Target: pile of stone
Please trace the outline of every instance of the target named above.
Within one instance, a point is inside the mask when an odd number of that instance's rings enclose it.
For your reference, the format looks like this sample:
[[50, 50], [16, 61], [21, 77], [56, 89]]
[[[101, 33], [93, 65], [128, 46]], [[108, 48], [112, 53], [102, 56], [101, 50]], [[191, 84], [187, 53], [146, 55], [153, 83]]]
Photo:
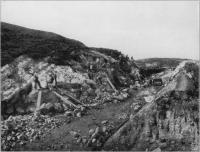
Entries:
[[87, 146], [92, 148], [94, 150], [99, 150], [103, 145], [106, 140], [111, 134], [114, 128], [114, 126], [106, 120], [105, 120], [103, 121], [102, 121], [100, 126], [99, 126], [94, 129], [90, 129], [89, 132], [89, 138], [87, 142]]
[[82, 106], [80, 106], [80, 107], [75, 109], [72, 114], [73, 114], [74, 117], [82, 117], [86, 112], [86, 108]]
[[80, 98], [81, 102], [86, 104], [89, 103], [96, 103], [100, 104], [108, 102], [117, 100], [118, 102], [123, 101], [128, 98], [128, 93], [124, 91], [111, 92], [107, 92], [105, 88], [102, 87], [102, 88], [93, 89], [89, 88], [90, 89], [85, 89], [83, 93]]
[[56, 113], [54, 112], [59, 113], [63, 113], [65, 109], [63, 105], [65, 104], [57, 103], [43, 103], [40, 107], [40, 112], [43, 114], [47, 114], [53, 112], [51, 113]]
[[6, 120], [5, 121], [1, 121], [1, 149], [7, 151], [11, 150], [15, 150], [17, 146], [22, 146], [26, 144], [28, 142], [33, 142], [34, 140], [42, 138], [43, 134], [49, 133], [48, 132], [53, 129], [60, 126], [63, 122], [62, 120], [48, 116], [40, 115], [36, 117], [33, 115], [26, 115], [22, 116], [21, 115], [17, 116], [14, 116], [16, 117], [11, 116]]
[[100, 149], [103, 145], [106, 140], [111, 134], [114, 128], [114, 126], [106, 120], [102, 121], [100, 125], [95, 128], [93, 128], [89, 129], [88, 134], [88, 136], [81, 136], [80, 133], [79, 133], [75, 131], [71, 131], [70, 134], [76, 139], [77, 143], [78, 143], [85, 147], [89, 147], [93, 150], [100, 150]]
[[114, 126], [106, 120], [105, 120], [101, 122], [101, 125], [100, 125], [95, 128], [93, 128], [89, 129], [88, 134], [88, 136], [81, 136], [81, 133], [78, 131], [70, 131], [71, 136], [75, 139], [77, 143], [84, 147], [89, 147], [93, 150], [100, 150], [100, 149], [103, 145], [106, 140], [111, 134], [114, 128]]

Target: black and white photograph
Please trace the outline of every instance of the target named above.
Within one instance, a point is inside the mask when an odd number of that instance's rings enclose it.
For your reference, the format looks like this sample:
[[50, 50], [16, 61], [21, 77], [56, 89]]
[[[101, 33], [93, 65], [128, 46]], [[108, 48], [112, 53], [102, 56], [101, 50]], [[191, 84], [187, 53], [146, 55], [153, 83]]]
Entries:
[[200, 151], [199, 120], [199, 102], [199, 47], [200, 0], [167, 1], [161, 0], [152, 1], [126, 0], [100, 1], [84, 0], [80, 1], [60, 0], [37, 0], [33, 1], [1, 0], [0, 12], [1, 28], [1, 131], [1, 151], [136, 151], [151, 152], [174, 151]]

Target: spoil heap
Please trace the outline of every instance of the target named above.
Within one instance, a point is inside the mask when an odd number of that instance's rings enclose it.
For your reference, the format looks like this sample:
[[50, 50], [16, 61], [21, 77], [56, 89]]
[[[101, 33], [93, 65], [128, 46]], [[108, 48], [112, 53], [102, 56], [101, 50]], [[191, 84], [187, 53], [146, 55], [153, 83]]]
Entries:
[[64, 123], [66, 123], [70, 121], [70, 117], [69, 119], [61, 119], [59, 118], [42, 115], [35, 117], [34, 115], [30, 114], [31, 115], [27, 115], [21, 116], [23, 115], [14, 116], [16, 117], [11, 116], [6, 120], [1, 122], [1, 149], [4, 150], [8, 151], [10, 150], [14, 150], [16, 146], [20, 146], [24, 145], [29, 142], [32, 142], [38, 139], [41, 139], [44, 135], [48, 133], [53, 129], [60, 126]]

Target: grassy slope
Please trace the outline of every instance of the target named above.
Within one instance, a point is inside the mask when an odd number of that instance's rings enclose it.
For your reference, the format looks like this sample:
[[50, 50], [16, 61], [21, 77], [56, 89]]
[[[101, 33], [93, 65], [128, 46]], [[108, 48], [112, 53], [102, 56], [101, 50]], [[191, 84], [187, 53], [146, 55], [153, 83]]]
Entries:
[[27, 55], [32, 58], [35, 59], [41, 59], [44, 57], [50, 57], [51, 59], [50, 61], [56, 64], [63, 64], [63, 65], [67, 64], [66, 61], [73, 59], [73, 55], [70, 53], [75, 52], [81, 53], [80, 52], [80, 50], [85, 51], [87, 51], [91, 49], [105, 54], [111, 56], [116, 59], [118, 59], [118, 56], [122, 53], [118, 51], [110, 49], [100, 48], [90, 48], [86, 46], [82, 43], [76, 40], [71, 39], [63, 37], [59, 35], [49, 32], [35, 30], [19, 26], [1, 22], [1, 39], [2, 49], [1, 54], [2, 52], [2, 60], [1, 65], [3, 66], [13, 61], [13, 60], [21, 55]]
[[1, 30], [2, 58], [2, 66], [9, 63], [14, 59], [19, 56], [21, 55], [25, 55], [25, 54], [35, 59], [44, 58], [42, 57], [50, 56], [54, 56], [55, 60], [59, 57], [60, 62], [64, 61], [70, 54], [72, 50], [76, 51], [81, 48], [86, 48], [86, 46], [82, 43], [78, 41], [62, 37], [62, 36], [53, 33], [30, 29], [14, 25], [6, 23], [1, 23]]
[[122, 53], [120, 51], [111, 49], [103, 48], [92, 48], [90, 49], [94, 49], [94, 50], [104, 54], [110, 56], [115, 59], [118, 60], [120, 55], [122, 55]]

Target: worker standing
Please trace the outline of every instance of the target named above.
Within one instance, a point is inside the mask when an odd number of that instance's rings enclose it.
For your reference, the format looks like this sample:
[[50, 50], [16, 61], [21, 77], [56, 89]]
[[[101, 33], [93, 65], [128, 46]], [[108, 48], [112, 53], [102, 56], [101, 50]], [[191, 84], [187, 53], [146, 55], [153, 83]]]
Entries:
[[42, 88], [37, 74], [35, 72], [33, 75], [33, 88], [36, 89], [41, 89]]
[[50, 72], [47, 76], [46, 78], [47, 86], [48, 89], [52, 90], [52, 89], [57, 87], [57, 76], [55, 72]]
[[55, 71], [52, 73], [54, 81], [53, 82], [53, 87], [56, 88], [57, 86], [57, 75]]

